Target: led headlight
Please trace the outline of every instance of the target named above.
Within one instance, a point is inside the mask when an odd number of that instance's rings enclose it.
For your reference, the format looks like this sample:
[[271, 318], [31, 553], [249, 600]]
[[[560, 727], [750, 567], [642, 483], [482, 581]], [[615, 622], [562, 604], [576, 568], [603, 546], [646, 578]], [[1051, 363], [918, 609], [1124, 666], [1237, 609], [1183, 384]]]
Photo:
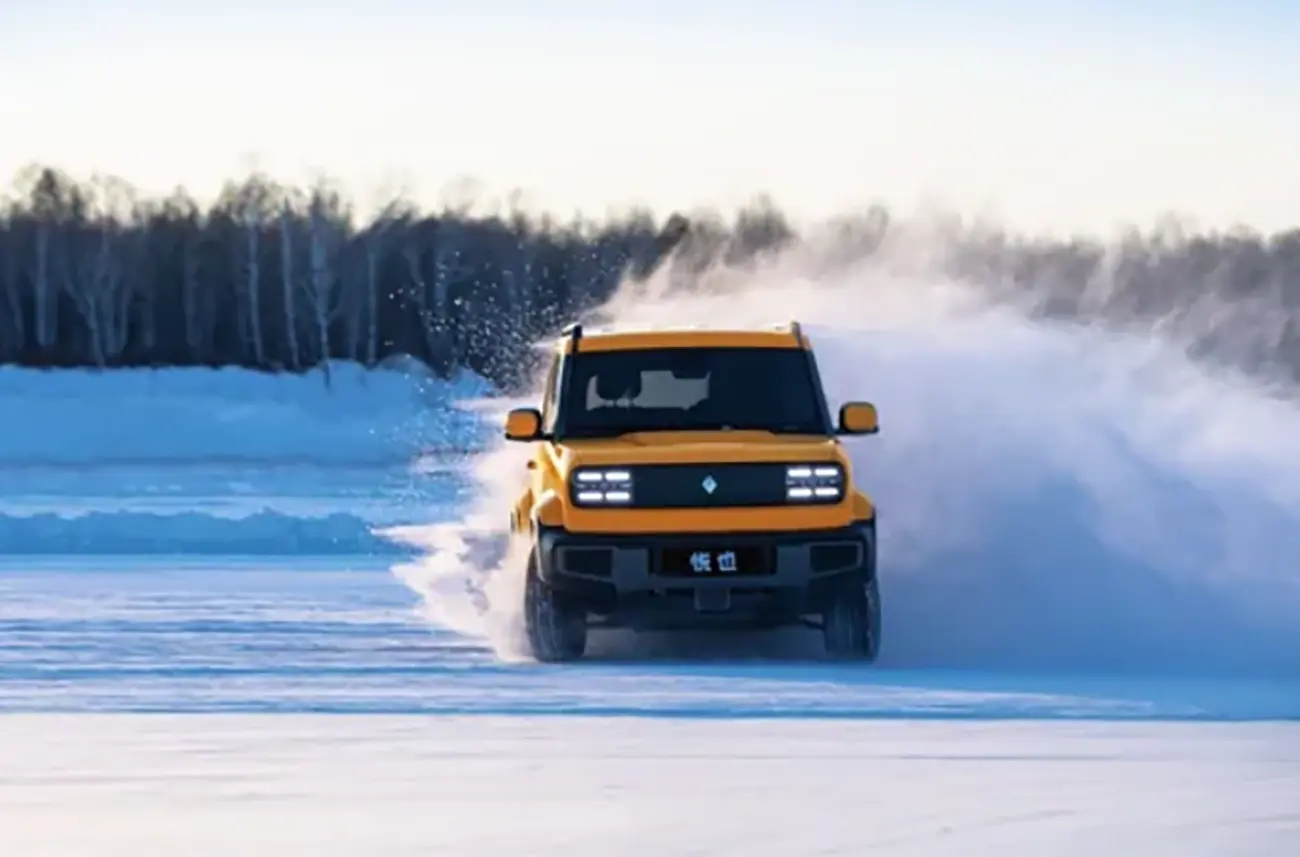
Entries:
[[573, 475], [572, 482], [573, 501], [579, 505], [592, 506], [628, 505], [632, 499], [632, 474], [627, 468], [578, 469]]
[[835, 502], [841, 499], [844, 493], [844, 470], [839, 464], [816, 463], [818, 464], [792, 465], [787, 468], [786, 479], [786, 495], [788, 500], [796, 502]]

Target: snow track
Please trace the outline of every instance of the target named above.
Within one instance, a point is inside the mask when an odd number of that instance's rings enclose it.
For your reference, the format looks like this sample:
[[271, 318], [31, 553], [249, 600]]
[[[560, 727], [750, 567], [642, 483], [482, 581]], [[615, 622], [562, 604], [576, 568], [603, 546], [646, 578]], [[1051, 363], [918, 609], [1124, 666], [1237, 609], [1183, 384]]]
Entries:
[[1300, 682], [1238, 676], [1192, 677], [855, 668], [818, 663], [801, 656], [799, 637], [708, 637], [602, 641], [591, 662], [559, 667], [504, 662], [483, 642], [430, 626], [410, 595], [387, 575], [383, 558], [341, 557], [292, 560], [134, 557], [25, 562], [0, 573], [0, 709], [11, 711], [245, 711], [631, 716], [718, 719], [736, 718], [1230, 720], [1300, 718]]

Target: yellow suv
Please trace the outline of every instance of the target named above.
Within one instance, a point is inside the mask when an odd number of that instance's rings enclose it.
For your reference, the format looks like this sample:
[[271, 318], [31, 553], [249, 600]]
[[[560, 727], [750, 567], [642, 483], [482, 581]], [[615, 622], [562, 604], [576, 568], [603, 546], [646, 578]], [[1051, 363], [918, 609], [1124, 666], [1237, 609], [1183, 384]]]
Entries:
[[810, 340], [797, 323], [770, 329], [702, 329], [589, 331], [572, 324], [555, 343], [540, 407], [511, 410], [506, 419], [506, 439], [536, 444], [524, 488], [511, 511], [511, 532], [530, 543], [524, 610], [525, 633], [535, 659], [550, 662], [581, 658], [590, 626], [659, 630], [698, 628], [769, 629], [802, 624], [821, 629], [828, 656], [872, 661], [877, 655], [881, 632], [874, 504], [857, 488], [840, 436], [876, 434], [878, 413], [872, 403], [845, 403], [832, 423]]

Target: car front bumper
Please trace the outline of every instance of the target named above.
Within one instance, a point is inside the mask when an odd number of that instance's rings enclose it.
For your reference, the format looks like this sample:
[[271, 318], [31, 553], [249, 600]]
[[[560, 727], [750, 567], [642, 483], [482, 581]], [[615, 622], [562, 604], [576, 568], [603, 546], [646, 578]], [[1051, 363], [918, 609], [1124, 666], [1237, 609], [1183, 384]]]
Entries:
[[[846, 585], [858, 585], [873, 579], [876, 563], [875, 520], [833, 530], [724, 533], [595, 535], [569, 532], [561, 528], [540, 528], [537, 543], [537, 570], [543, 581], [598, 618], [597, 625], [651, 629], [730, 626], [773, 627], [797, 623], [803, 615], [818, 613]], [[665, 567], [667, 556], [684, 550], [733, 550], [747, 555], [760, 548], [770, 560], [759, 570], [722, 571], [714, 563], [708, 571]]]

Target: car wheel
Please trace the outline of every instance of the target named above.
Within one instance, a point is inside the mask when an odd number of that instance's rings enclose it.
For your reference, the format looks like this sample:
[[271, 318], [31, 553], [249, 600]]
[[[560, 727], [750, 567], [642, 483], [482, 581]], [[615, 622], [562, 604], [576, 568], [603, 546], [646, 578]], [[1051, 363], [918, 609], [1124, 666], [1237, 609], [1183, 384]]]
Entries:
[[560, 662], [580, 659], [585, 652], [587, 640], [587, 624], [585, 612], [569, 604], [562, 593], [555, 590], [543, 581], [537, 571], [536, 561], [534, 553], [529, 560], [525, 592], [524, 621], [527, 641], [533, 657], [540, 662]]
[[881, 613], [878, 583], [874, 575], [868, 582], [857, 576], [849, 580], [823, 613], [823, 635], [826, 654], [833, 659], [874, 662], [879, 650], [881, 631]]

